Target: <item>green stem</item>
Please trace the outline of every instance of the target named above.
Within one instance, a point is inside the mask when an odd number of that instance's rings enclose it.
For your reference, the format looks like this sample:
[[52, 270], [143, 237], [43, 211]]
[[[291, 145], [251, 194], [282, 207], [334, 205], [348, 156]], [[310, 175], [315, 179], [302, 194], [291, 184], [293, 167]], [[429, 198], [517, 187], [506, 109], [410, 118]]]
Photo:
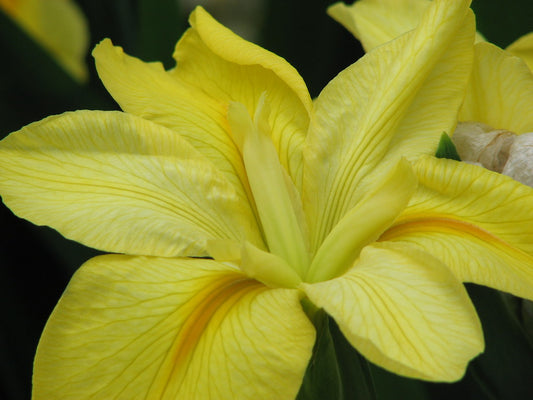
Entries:
[[331, 319], [330, 328], [334, 343], [341, 374], [343, 393], [342, 400], [377, 400], [377, 395], [373, 378], [369, 363], [346, 339], [335, 322]]
[[302, 304], [317, 331], [317, 337], [312, 356], [307, 369], [297, 400], [320, 400], [324, 399], [333, 400], [376, 400], [377, 398], [371, 370], [367, 360], [356, 351], [344, 337], [335, 323], [324, 311], [303, 300]]

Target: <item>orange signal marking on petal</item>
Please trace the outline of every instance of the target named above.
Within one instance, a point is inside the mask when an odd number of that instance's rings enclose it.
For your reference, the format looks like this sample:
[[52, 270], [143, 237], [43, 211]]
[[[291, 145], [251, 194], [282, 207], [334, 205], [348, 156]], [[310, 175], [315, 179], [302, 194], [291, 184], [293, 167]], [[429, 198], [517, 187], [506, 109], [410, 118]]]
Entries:
[[171, 380], [173, 385], [183, 380], [186, 374], [188, 364], [197, 346], [208, 326], [216, 330], [219, 325], [233, 306], [246, 295], [255, 292], [259, 293], [267, 289], [262, 283], [236, 273], [226, 273], [217, 278], [210, 277], [211, 282], [199, 291], [180, 309], [180, 313], [189, 313], [173, 342], [172, 346], [150, 390], [150, 395], [162, 396], [167, 389]]
[[393, 226], [384, 232], [377, 241], [384, 241], [393, 240], [403, 235], [407, 235], [412, 233], [431, 232], [449, 233], [454, 235], [467, 234], [483, 241], [488, 242], [499, 247], [503, 247], [520, 252], [520, 250], [496, 236], [474, 224], [446, 216], [422, 216], [416, 215], [396, 222]]
[[[525, 265], [530, 266], [533, 261], [533, 257], [528, 253], [474, 224], [443, 215], [438, 215], [432, 216], [414, 215], [410, 217], [406, 217], [396, 223], [382, 234], [378, 241], [388, 241], [401, 240], [402, 236], [406, 236], [427, 233], [441, 233], [456, 236], [470, 237], [470, 239], [489, 244], [495, 251], [499, 251], [510, 256], [516, 260], [520, 260]], [[521, 267], [518, 265], [514, 266], [523, 272], [520, 273], [529, 274], [528, 267]], [[413, 241], [416, 241], [416, 237]]]

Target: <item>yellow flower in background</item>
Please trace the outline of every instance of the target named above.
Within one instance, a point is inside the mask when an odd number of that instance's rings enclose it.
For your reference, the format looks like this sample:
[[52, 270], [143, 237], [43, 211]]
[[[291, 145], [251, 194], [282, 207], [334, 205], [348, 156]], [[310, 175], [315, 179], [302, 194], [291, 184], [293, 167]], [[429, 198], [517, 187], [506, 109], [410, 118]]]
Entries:
[[70, 0], [0, 0], [0, 9], [4, 12], [18, 24], [36, 41], [50, 53], [59, 64], [63, 68], [78, 81], [82, 82], [87, 80], [88, 72], [85, 60], [89, 43], [89, 34], [86, 20], [76, 3]]
[[531, 32], [522, 36], [509, 45], [506, 49], [511, 54], [521, 58], [528, 66], [530, 70], [533, 70], [533, 32]]
[[40, 225], [50, 225], [66, 237], [112, 254], [89, 259], [76, 273], [48, 321], [37, 350], [34, 373], [34, 398], [294, 399], [297, 394], [313, 349], [315, 330], [300, 302], [311, 303], [331, 314], [350, 343], [369, 360], [397, 374], [434, 381], [460, 380], [469, 361], [484, 349], [480, 323], [460, 279], [487, 285], [533, 299], [533, 190], [503, 176], [467, 164], [432, 158], [442, 132], [453, 129], [473, 62], [474, 20], [467, 1], [436, 0], [427, 8], [417, 29], [372, 51], [332, 80], [313, 103], [301, 77], [285, 60], [236, 36], [198, 7], [190, 17], [191, 26], [175, 47], [176, 68], [166, 72], [160, 63], [144, 63], [104, 40], [93, 52], [101, 80], [124, 112], [78, 111], [50, 117], [14, 132], [0, 143], [0, 193], [5, 203], [18, 215]]
[[[487, 42], [478, 34], [477, 41], [474, 47], [474, 64], [463, 104], [458, 115], [459, 123], [452, 137], [462, 160], [478, 163], [492, 170], [508, 175], [525, 184], [533, 186], [532, 138], [533, 126], [533, 76], [530, 69], [533, 64], [533, 34], [527, 34], [503, 50], [492, 44]], [[417, 26], [423, 13], [430, 5], [430, 0], [360, 0], [348, 6], [339, 2], [328, 9], [329, 14], [342, 24], [360, 40], [364, 48], [368, 51], [401, 35]]]

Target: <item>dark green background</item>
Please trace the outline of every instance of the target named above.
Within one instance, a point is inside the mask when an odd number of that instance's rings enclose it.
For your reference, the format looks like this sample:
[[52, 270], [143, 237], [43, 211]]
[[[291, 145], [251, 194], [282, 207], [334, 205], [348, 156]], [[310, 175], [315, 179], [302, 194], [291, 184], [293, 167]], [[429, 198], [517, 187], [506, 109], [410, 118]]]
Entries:
[[[30, 399], [32, 360], [39, 336], [47, 318], [75, 270], [96, 252], [64, 239], [51, 229], [35, 226], [17, 218], [0, 204], [0, 309], [2, 321], [0, 335], [0, 399]], [[471, 364], [464, 380], [454, 384], [430, 384], [397, 377], [370, 365], [379, 399], [533, 399], [533, 356], [530, 337], [523, 333], [522, 301], [483, 288], [470, 286], [469, 290], [476, 304], [484, 326], [487, 344], [487, 352]], [[90, 55], [86, 57], [91, 71], [88, 84], [79, 85], [63, 72], [45, 52], [23, 33], [4, 14], [0, 14], [0, 137], [29, 123], [49, 115], [77, 109], [116, 109], [117, 105], [107, 94], [98, 79]], [[333, 1], [305, 0], [267, 0], [257, 42], [264, 47], [286, 58], [303, 76], [313, 97], [335, 75], [362, 55], [361, 47], [345, 30], [326, 15], [325, 9]], [[78, 0], [79, 4], [88, 19], [91, 33], [91, 50], [102, 38], [109, 37], [129, 53], [147, 61], [160, 60], [168, 67], [174, 66], [170, 57], [175, 43], [187, 26], [187, 16], [182, 14], [174, 0]], [[533, 7], [530, 0], [476, 0], [474, 4], [480, 30], [488, 39], [504, 47], [521, 35], [533, 29]], [[340, 365], [343, 357], [350, 357], [350, 349], [339, 338], [335, 343]], [[224, 16], [239, 12], [238, 8], [220, 14], [221, 23], [225, 23]], [[362, 398], [367, 395], [352, 388]], [[333, 326], [331, 336], [339, 334]]]

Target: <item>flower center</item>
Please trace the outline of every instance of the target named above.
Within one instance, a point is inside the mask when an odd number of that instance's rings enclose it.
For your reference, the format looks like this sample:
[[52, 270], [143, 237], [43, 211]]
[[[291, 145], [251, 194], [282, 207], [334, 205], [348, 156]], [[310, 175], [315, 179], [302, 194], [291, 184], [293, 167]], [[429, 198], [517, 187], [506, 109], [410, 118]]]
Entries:
[[[270, 253], [282, 259], [284, 265], [288, 265], [299, 277], [303, 277], [309, 265], [309, 257], [305, 224], [300, 197], [289, 176], [280, 163], [278, 154], [270, 136], [270, 127], [268, 121], [269, 111], [265, 93], [260, 97], [253, 120], [243, 104], [236, 102], [229, 103], [228, 118], [232, 133], [241, 153], [260, 222]], [[272, 280], [272, 276], [262, 280]]]

